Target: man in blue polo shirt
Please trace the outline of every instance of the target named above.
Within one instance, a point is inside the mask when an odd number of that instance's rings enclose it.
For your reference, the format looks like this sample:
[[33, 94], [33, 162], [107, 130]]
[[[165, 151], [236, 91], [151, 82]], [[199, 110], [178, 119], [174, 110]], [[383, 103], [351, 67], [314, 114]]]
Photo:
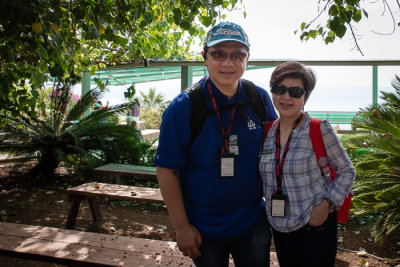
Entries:
[[[196, 266], [227, 266], [230, 253], [236, 266], [269, 266], [270, 231], [263, 208], [260, 178], [258, 171], [258, 157], [263, 139], [263, 127], [254, 109], [249, 105], [238, 105], [248, 100], [241, 78], [245, 70], [249, 56], [249, 46], [248, 37], [240, 26], [230, 22], [223, 22], [210, 29], [204, 42], [203, 57], [209, 73], [199, 81], [206, 99], [207, 109], [214, 111], [206, 117], [201, 131], [195, 139], [191, 140], [191, 112], [197, 112], [192, 107], [188, 92], [184, 91], [173, 100], [163, 115], [158, 148], [155, 160], [158, 182], [176, 232], [176, 240], [181, 253], [193, 259]], [[264, 89], [257, 87], [257, 91], [264, 105], [265, 121], [277, 119], [270, 97]]]

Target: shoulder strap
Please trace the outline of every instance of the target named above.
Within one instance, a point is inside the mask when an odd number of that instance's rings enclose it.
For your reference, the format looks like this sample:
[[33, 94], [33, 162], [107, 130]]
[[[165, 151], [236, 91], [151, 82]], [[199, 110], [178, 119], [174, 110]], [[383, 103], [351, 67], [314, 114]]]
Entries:
[[263, 138], [265, 139], [268, 134], [269, 131], [275, 121], [275, 120], [273, 121], [269, 121], [264, 124], [263, 131]]
[[198, 136], [201, 131], [207, 115], [207, 108], [206, 99], [203, 90], [202, 86], [198, 83], [194, 83], [191, 87], [186, 89], [188, 93], [191, 103], [190, 125], [191, 127], [191, 142]]
[[317, 160], [317, 162], [321, 170], [321, 173], [325, 175], [330, 175], [333, 181], [335, 178], [335, 171], [329, 163], [327, 157], [320, 126], [321, 122], [321, 119], [311, 118], [310, 126], [309, 127], [309, 131], [310, 137], [312, 144]]
[[[185, 89], [188, 93], [191, 103], [191, 114], [190, 118], [191, 124], [191, 141], [193, 141], [200, 133], [208, 113], [207, 108], [206, 98], [202, 87], [199, 83], [195, 83], [189, 88]], [[260, 123], [263, 123], [265, 119], [265, 112], [264, 105], [255, 85], [253, 82], [243, 79], [242, 80], [243, 84], [249, 103], [254, 110], [256, 114], [259, 119]]]
[[265, 110], [264, 105], [260, 96], [257, 90], [257, 89], [256, 85], [252, 82], [248, 80], [244, 79], [242, 79], [243, 84], [245, 89], [246, 95], [249, 100], [249, 102], [256, 114], [261, 124], [265, 122]]

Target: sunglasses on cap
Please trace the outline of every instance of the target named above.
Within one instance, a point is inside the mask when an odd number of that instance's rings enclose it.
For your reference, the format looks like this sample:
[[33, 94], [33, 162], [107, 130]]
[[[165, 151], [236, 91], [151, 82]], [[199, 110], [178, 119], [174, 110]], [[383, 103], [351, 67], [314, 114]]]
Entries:
[[305, 90], [299, 87], [285, 87], [284, 85], [278, 84], [274, 84], [271, 89], [271, 93], [278, 95], [284, 95], [287, 91], [289, 92], [289, 96], [293, 98], [300, 98], [306, 93]]
[[[228, 53], [224, 51], [219, 50], [216, 50], [211, 52], [206, 52], [211, 55], [212, 58], [216, 61], [223, 61], [228, 57]], [[242, 52], [233, 52], [229, 54], [229, 58], [233, 61], [238, 62], [243, 62], [244, 60], [248, 55], [248, 53]]]

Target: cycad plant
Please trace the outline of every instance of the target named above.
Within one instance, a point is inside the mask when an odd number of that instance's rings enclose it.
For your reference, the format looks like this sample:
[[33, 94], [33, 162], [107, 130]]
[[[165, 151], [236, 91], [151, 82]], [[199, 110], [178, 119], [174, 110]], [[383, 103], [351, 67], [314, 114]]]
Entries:
[[396, 76], [392, 83], [396, 92], [381, 92], [383, 103], [378, 105], [372, 105], [362, 110], [352, 122], [352, 126], [358, 129], [360, 133], [350, 137], [344, 141], [344, 146], [364, 152], [361, 156], [357, 157], [354, 162], [357, 170], [357, 176], [354, 187], [354, 199], [353, 204], [356, 210], [355, 215], [368, 214], [378, 214], [376, 223], [373, 228], [373, 232], [376, 241], [382, 243], [390, 237], [398, 237], [400, 230], [400, 119], [400, 77]]
[[33, 176], [45, 176], [53, 172], [61, 162], [70, 165], [90, 168], [106, 162], [116, 162], [120, 160], [118, 151], [132, 146], [132, 143], [139, 144], [139, 140], [134, 129], [128, 126], [116, 124], [111, 118], [122, 114], [126, 114], [133, 103], [127, 103], [113, 106], [93, 112], [84, 118], [84, 114], [101, 96], [102, 92], [97, 89], [91, 90], [71, 106], [71, 87], [56, 86], [50, 95], [50, 102], [46, 104], [42, 99], [37, 99], [35, 115], [21, 113], [16, 115], [6, 111], [0, 115], [2, 137], [0, 141], [0, 151], [11, 153], [23, 159], [36, 159], [37, 163], [29, 173]]

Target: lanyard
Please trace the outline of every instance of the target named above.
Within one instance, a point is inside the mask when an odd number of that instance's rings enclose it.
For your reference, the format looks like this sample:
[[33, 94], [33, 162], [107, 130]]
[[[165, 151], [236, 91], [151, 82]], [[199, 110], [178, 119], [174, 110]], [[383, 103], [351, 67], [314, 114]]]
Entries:
[[276, 135], [276, 143], [275, 141], [276, 147], [276, 175], [277, 189], [276, 193], [278, 194], [282, 194], [282, 184], [283, 170], [283, 166], [285, 161], [289, 146], [293, 130], [296, 128], [302, 118], [303, 114], [304, 113], [300, 113], [299, 117], [296, 120], [294, 124], [291, 132], [286, 143], [282, 157], [281, 161], [280, 158], [280, 153], [281, 149], [280, 138], [280, 120], [278, 121]]
[[234, 105], [232, 109], [232, 111], [229, 122], [228, 127], [229, 128], [225, 131], [224, 125], [223, 127], [221, 116], [216, 102], [216, 101], [215, 97], [212, 91], [212, 89], [207, 76], [207, 83], [208, 91], [210, 96], [214, 111], [218, 119], [223, 139], [224, 139], [224, 146], [222, 149], [222, 153], [227, 152], [229, 152], [229, 136], [231, 129], [236, 108], [238, 100], [239, 91], [240, 89], [241, 82], [239, 79], [239, 84]]

